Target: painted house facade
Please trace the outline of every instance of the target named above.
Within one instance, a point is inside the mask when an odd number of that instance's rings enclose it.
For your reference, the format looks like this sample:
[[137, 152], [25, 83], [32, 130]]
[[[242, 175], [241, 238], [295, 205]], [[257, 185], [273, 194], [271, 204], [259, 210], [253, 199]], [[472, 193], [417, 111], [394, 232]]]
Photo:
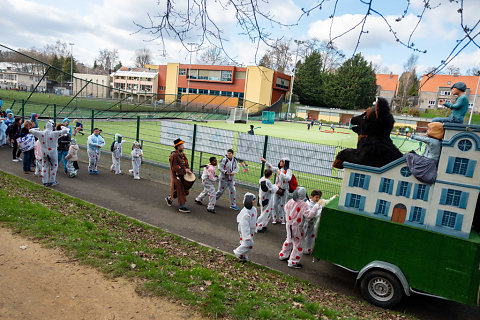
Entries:
[[426, 229], [433, 231], [463, 238], [469, 237], [480, 187], [480, 126], [467, 126], [460, 124], [446, 124], [441, 155], [439, 161], [437, 180], [433, 185], [427, 185], [417, 180], [411, 173], [407, 166], [405, 158], [401, 158], [380, 168], [366, 166], [349, 163], [344, 164], [345, 170], [342, 190], [339, 201], [339, 208], [349, 211]]

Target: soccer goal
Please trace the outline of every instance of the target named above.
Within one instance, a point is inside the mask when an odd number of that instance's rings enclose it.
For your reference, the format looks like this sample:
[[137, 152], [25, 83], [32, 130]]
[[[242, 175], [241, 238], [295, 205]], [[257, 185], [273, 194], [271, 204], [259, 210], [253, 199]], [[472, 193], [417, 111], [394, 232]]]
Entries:
[[243, 108], [232, 108], [229, 113], [229, 117], [226, 122], [231, 124], [236, 123], [247, 123], [248, 121], [248, 110]]

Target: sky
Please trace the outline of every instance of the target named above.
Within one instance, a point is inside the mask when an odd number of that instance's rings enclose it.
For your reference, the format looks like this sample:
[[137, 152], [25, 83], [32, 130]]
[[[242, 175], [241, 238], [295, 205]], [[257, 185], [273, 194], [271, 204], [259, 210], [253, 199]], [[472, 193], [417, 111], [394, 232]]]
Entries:
[[[194, 64], [209, 44], [205, 44], [192, 54], [175, 38], [165, 38], [164, 42], [145, 31], [139, 31], [135, 23], [149, 25], [151, 16], [154, 23], [158, 23], [157, 15], [165, 10], [166, 0], [92, 0], [72, 1], [40, 0], [0, 0], [1, 15], [0, 20], [0, 44], [16, 49], [41, 48], [58, 40], [73, 44], [73, 56], [79, 61], [91, 66], [101, 49], [118, 49], [123, 66], [134, 66], [135, 50], [146, 47], [152, 51], [154, 64], [164, 64], [170, 62], [189, 63], [190, 56]], [[321, 10], [315, 10], [298, 21], [302, 8], [306, 9], [322, 0], [258, 0], [259, 8], [285, 25], [271, 24], [259, 17], [259, 23], [272, 38], [304, 40], [328, 40], [339, 35], [361, 21], [368, 7], [359, 0], [338, 0], [334, 20], [330, 19], [336, 0], [324, 0]], [[446, 58], [461, 36], [459, 5], [448, 0], [431, 0], [432, 9], [426, 11], [411, 40], [417, 48], [428, 53], [419, 53], [417, 73], [421, 74], [430, 67], [436, 67]], [[357, 52], [386, 72], [401, 73], [405, 62], [413, 52], [396, 41], [382, 17], [374, 13], [368, 16]], [[223, 31], [225, 41], [224, 46], [229, 55], [242, 65], [256, 65], [268, 46], [262, 43], [258, 45], [242, 33], [231, 6], [221, 7], [227, 0], [206, 0], [208, 5], [210, 17]], [[372, 7], [383, 15], [392, 26], [401, 41], [407, 42], [423, 7], [423, 0], [411, 0], [408, 12], [400, 22], [395, 21], [406, 8], [407, 0], [372, 0]], [[471, 67], [480, 68], [480, 49], [472, 44], [462, 51], [451, 63], [464, 73]], [[349, 57], [354, 53], [360, 29], [355, 30], [334, 40], [334, 45], [340, 49]], [[464, 23], [469, 27], [480, 18], [480, 0], [464, 0]], [[181, 11], [186, 9], [186, 0], [172, 0], [174, 7]], [[191, 31], [184, 43], [199, 43], [198, 34]]]

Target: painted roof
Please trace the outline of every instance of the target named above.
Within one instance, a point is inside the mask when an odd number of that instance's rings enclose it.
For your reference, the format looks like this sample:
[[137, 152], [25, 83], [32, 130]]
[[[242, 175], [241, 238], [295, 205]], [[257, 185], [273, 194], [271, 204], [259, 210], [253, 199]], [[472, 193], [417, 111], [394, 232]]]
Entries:
[[376, 74], [376, 82], [381, 88], [381, 90], [388, 91], [397, 91], [397, 85], [399, 76], [395, 74]]
[[430, 78], [425, 74], [422, 77], [420, 84], [421, 92], [437, 92], [439, 87], [446, 87], [450, 88], [455, 82], [464, 82], [470, 90], [470, 94], [476, 94], [477, 84], [480, 76], [464, 76], [460, 75], [456, 76], [452, 75], [445, 75], [437, 74]]

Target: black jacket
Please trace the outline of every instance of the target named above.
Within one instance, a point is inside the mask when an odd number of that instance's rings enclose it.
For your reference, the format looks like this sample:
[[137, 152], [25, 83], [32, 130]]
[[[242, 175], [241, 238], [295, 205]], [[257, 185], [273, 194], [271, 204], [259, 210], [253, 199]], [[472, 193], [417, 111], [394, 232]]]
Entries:
[[69, 134], [68, 134], [61, 136], [58, 140], [59, 144], [58, 146], [58, 150], [64, 151], [68, 151], [69, 149], [71, 139], [71, 135]]

